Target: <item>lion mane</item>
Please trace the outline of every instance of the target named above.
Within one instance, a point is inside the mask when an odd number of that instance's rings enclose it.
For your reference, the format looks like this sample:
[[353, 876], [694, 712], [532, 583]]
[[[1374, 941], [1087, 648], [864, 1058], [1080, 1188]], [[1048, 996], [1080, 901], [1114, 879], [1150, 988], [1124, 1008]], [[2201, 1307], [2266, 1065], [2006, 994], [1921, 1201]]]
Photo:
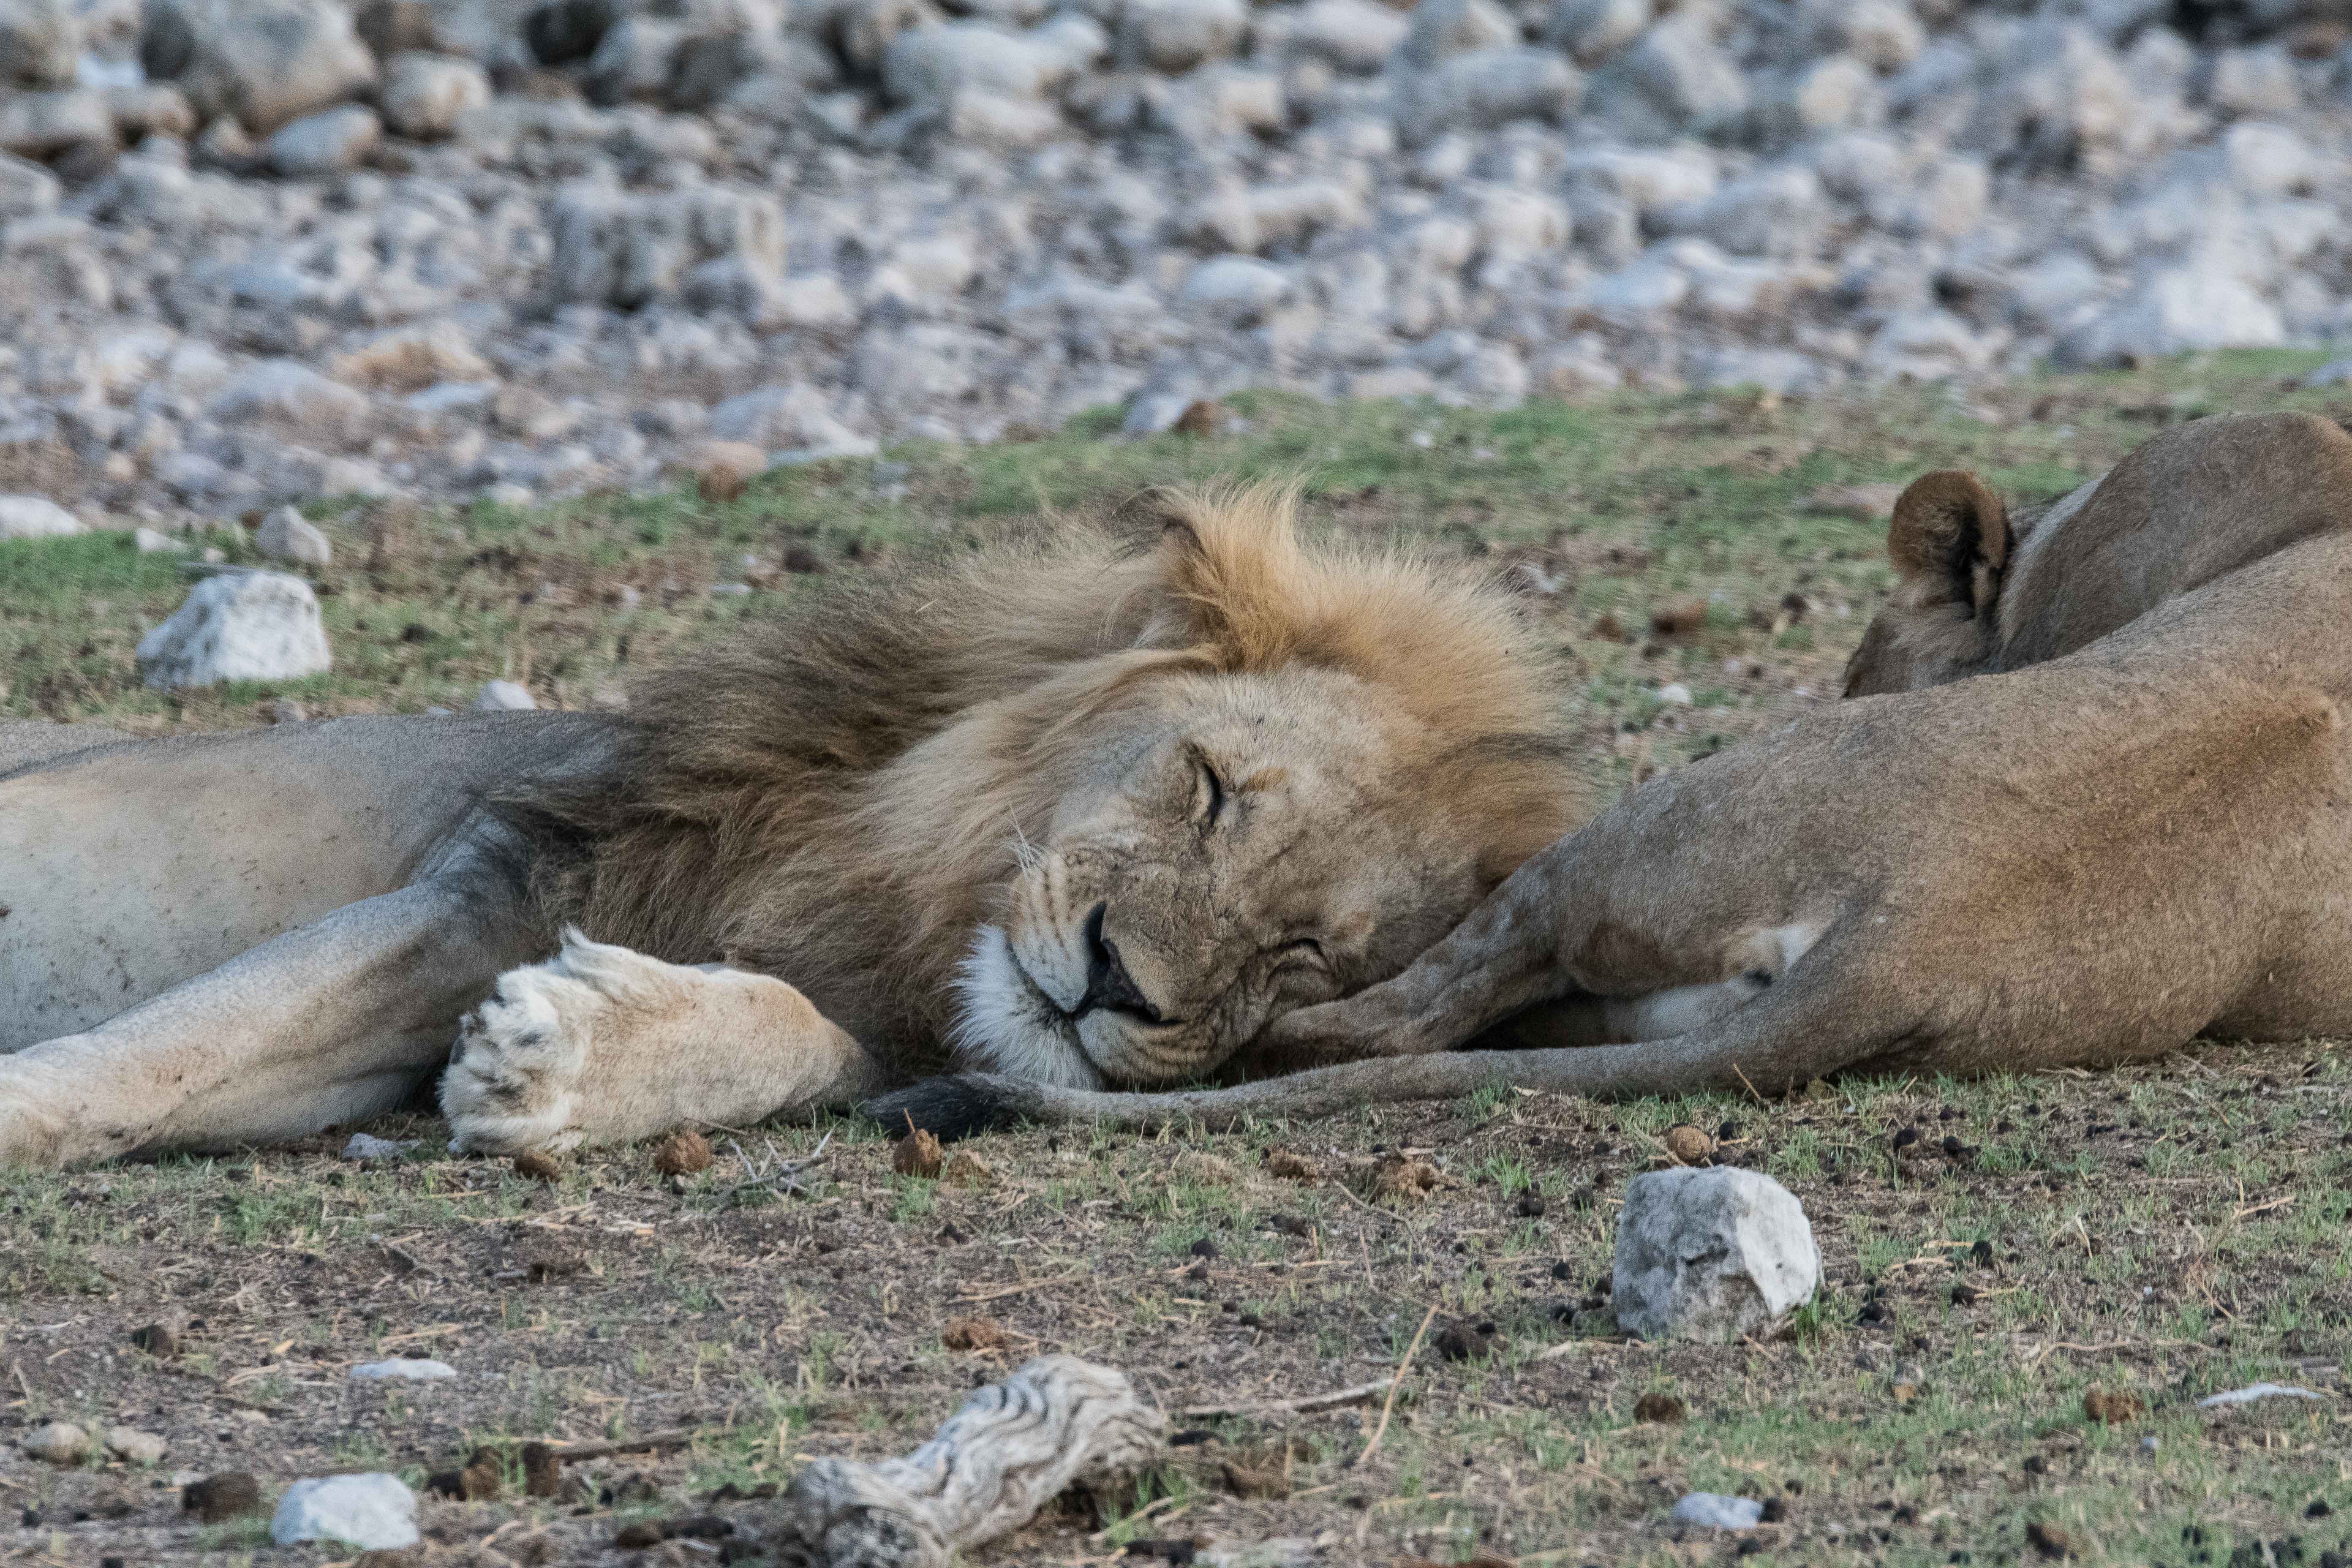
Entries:
[[1370, 702], [1412, 717], [1415, 753], [1395, 760], [1409, 809], [1442, 818], [1473, 842], [1486, 887], [1581, 820], [1586, 805], [1553, 650], [1532, 631], [1510, 593], [1486, 573], [1402, 548], [1301, 542], [1293, 488], [1151, 493], [1104, 518], [1049, 522], [963, 556], [825, 587], [777, 618], [642, 681], [602, 763], [574, 776], [520, 779], [489, 804], [521, 837], [532, 918], [547, 932], [564, 925], [678, 963], [719, 961], [782, 977], [904, 1071], [937, 1070], [957, 1019], [958, 975], [973, 929], [987, 921], [1105, 719], [1156, 682], [1316, 665], [1353, 676]]

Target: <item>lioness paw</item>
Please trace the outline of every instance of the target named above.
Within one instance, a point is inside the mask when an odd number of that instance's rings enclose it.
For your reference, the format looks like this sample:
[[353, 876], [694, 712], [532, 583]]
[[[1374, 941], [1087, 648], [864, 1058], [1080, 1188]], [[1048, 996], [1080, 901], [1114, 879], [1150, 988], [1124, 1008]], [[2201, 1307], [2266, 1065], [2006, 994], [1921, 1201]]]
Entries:
[[583, 1141], [579, 1113], [598, 1026], [614, 1008], [635, 1003], [646, 975], [667, 966], [627, 949], [587, 942], [577, 931], [567, 930], [560, 954], [543, 963], [509, 971], [499, 977], [495, 994], [465, 1018], [439, 1090], [442, 1109], [451, 1126], [452, 1151], [506, 1154], [534, 1149], [566, 1150]]

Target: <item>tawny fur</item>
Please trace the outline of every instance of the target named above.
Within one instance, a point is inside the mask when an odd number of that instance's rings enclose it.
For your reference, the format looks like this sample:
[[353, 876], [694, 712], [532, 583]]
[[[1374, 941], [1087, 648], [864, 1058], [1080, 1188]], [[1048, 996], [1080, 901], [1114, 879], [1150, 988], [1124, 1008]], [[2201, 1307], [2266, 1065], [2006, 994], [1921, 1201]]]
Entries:
[[1489, 886], [1585, 815], [1556, 679], [1507, 592], [1477, 573], [1402, 551], [1302, 545], [1290, 489], [1259, 487], [1155, 495], [1105, 525], [1066, 528], [946, 567], [837, 591], [830, 600], [654, 678], [638, 689], [613, 764], [580, 780], [510, 793], [497, 805], [535, 845], [533, 889], [544, 924], [572, 922], [604, 941], [684, 963], [716, 958], [787, 978], [865, 1041], [912, 1064], [936, 1063], [955, 1022], [956, 978], [975, 929], [1000, 917], [1003, 890], [1049, 823], [1108, 720], [1168, 683], [1309, 666], [1360, 679], [1366, 704], [1408, 715], [1408, 751], [1392, 760], [1412, 797], [1407, 807], [1458, 824]]

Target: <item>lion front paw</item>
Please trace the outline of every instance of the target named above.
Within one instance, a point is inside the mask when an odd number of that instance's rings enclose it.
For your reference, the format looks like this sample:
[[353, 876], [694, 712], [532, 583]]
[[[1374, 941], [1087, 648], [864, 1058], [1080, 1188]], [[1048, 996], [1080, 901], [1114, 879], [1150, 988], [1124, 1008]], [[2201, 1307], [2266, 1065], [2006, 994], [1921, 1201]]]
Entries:
[[572, 932], [556, 958], [501, 974], [494, 994], [464, 1019], [438, 1096], [450, 1127], [453, 1152], [514, 1153], [534, 1149], [567, 1150], [583, 1141], [579, 1114], [597, 1014], [610, 1004], [591, 976], [583, 981]]

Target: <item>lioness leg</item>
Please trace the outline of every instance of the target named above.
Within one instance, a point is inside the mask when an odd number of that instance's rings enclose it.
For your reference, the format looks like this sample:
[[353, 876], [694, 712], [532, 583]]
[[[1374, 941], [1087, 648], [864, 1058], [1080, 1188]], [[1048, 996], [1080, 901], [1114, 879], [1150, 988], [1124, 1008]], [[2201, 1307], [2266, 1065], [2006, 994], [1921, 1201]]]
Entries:
[[743, 1124], [786, 1109], [852, 1103], [887, 1082], [885, 1068], [793, 987], [774, 978], [717, 965], [688, 967], [669, 963], [623, 947], [591, 942], [572, 930], [556, 958], [500, 975], [495, 994], [467, 1016], [440, 1089], [457, 1148], [494, 1153], [620, 1142], [656, 1134], [691, 1121]]
[[397, 1106], [445, 1059], [457, 1016], [504, 963], [521, 956], [520, 922], [472, 881], [452, 876], [366, 900], [280, 936], [87, 1030], [0, 1057], [0, 1163], [51, 1166], [93, 1162], [138, 1152], [215, 1148], [281, 1140]]
[[990, 1075], [967, 1074], [929, 1079], [868, 1102], [866, 1113], [888, 1124], [912, 1123], [948, 1138], [1024, 1121], [1142, 1128], [1194, 1125], [1226, 1131], [1252, 1118], [1307, 1118], [1339, 1113], [1362, 1105], [1460, 1097], [1494, 1083], [1599, 1098], [1687, 1093], [1710, 1088], [1770, 1092], [1894, 1049], [1908, 1032], [1866, 1001], [1863, 990], [1829, 952], [1822, 952], [1798, 981], [1769, 989], [1749, 1004], [1678, 1037], [1638, 1044], [1423, 1054], [1354, 1062], [1219, 1089], [1157, 1094], [1077, 1090]]

